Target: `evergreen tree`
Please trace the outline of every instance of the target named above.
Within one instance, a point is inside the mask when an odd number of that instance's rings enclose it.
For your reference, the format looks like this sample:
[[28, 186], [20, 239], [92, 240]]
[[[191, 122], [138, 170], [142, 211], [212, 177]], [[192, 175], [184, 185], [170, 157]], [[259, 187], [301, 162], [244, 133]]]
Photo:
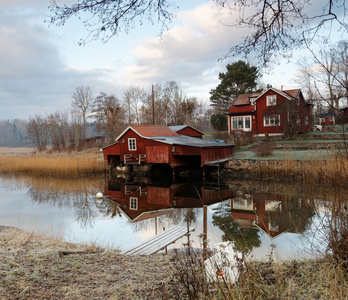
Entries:
[[238, 95], [255, 91], [257, 84], [258, 70], [255, 66], [251, 66], [243, 61], [241, 60], [232, 64], [228, 64], [226, 67], [227, 71], [224, 73], [219, 73], [219, 77], [220, 83], [216, 88], [210, 91], [211, 97], [210, 96], [211, 105], [215, 107], [218, 112], [227, 112], [229, 107], [233, 102]]

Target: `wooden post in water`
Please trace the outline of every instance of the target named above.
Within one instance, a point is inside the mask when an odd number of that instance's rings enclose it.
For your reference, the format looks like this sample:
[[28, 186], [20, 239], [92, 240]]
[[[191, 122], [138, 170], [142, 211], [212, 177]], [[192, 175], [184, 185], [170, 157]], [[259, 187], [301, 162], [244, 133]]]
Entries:
[[[167, 256], [167, 247], [165, 247], [165, 253]], [[163, 231], [165, 231], [165, 227], [163, 227]]]
[[203, 208], [203, 235], [204, 233], [203, 240], [203, 260], [205, 261], [207, 258], [207, 238], [208, 240], [207, 233], [207, 205], [204, 205]]

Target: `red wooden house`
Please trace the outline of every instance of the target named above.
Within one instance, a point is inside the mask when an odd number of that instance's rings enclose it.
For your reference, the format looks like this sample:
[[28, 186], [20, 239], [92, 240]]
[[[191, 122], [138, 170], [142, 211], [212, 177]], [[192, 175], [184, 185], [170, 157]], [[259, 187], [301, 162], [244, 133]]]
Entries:
[[335, 120], [336, 116], [335, 113], [322, 113], [324, 114], [319, 114], [319, 122], [321, 126], [335, 125]]
[[304, 98], [300, 89], [286, 90], [283, 91], [270, 87], [260, 93], [244, 94], [239, 95], [229, 109], [228, 118], [228, 125], [230, 134], [237, 132], [249, 132], [261, 136], [266, 134], [273, 135], [281, 135], [284, 131], [284, 123], [289, 122], [290, 110], [296, 111], [297, 119], [293, 121], [298, 125], [298, 130], [310, 130], [311, 126], [310, 122], [311, 110], [311, 105], [305, 102]]
[[203, 138], [204, 133], [193, 127], [188, 125], [176, 125], [174, 126], [169, 126], [170, 130], [171, 129], [180, 135], [193, 136], [191, 137]]
[[152, 164], [166, 164], [173, 168], [185, 165], [194, 164], [204, 167], [203, 166], [226, 161], [232, 157], [234, 150], [234, 145], [211, 142], [196, 138], [177, 134], [167, 126], [161, 125], [132, 125], [127, 128], [117, 137], [116, 142], [103, 148], [104, 159], [109, 164], [117, 165]]

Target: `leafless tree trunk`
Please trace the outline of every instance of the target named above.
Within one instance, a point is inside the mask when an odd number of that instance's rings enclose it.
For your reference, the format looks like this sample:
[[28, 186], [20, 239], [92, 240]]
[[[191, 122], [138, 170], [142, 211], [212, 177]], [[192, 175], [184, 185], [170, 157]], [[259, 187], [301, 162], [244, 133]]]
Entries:
[[73, 111], [82, 115], [83, 124], [83, 128], [82, 137], [84, 141], [85, 137], [86, 122], [89, 117], [89, 114], [92, 108], [93, 96], [92, 89], [91, 91], [90, 87], [86, 87], [80, 86], [81, 87], [77, 87], [75, 92], [74, 92], [72, 96], [73, 100], [72, 103], [72, 107]]
[[124, 110], [121, 105], [120, 101], [113, 95], [108, 95], [104, 93], [100, 93], [100, 95], [95, 99], [93, 112], [94, 112], [98, 128], [104, 130], [105, 133], [109, 140], [113, 142], [115, 140], [117, 132], [120, 131], [121, 125], [124, 120]]
[[45, 150], [49, 143], [49, 137], [48, 124], [47, 119], [44, 118], [37, 115], [35, 117], [31, 118], [30, 119], [27, 125], [27, 139], [39, 150], [37, 151], [41, 151]]

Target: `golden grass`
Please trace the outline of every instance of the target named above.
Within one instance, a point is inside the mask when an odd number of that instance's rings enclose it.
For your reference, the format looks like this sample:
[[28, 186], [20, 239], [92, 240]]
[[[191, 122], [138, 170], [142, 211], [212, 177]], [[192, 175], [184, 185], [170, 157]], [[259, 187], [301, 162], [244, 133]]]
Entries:
[[293, 181], [298, 181], [315, 184], [318, 183], [323, 183], [339, 185], [345, 185], [348, 181], [348, 159], [346, 155], [336, 154], [338, 155], [331, 154], [325, 159], [315, 158], [312, 160], [294, 160], [286, 157], [282, 160], [278, 161], [274, 161], [272, 165], [261, 165], [249, 171], [258, 175], [258, 177], [262, 178], [287, 179]]
[[27, 173], [33, 175], [56, 177], [79, 177], [92, 176], [103, 173], [105, 169], [104, 161], [99, 152], [95, 151], [90, 151], [86, 152], [43, 153], [33, 153], [20, 155], [20, 154], [15, 155], [5, 154], [0, 155], [0, 172], [5, 173]]

